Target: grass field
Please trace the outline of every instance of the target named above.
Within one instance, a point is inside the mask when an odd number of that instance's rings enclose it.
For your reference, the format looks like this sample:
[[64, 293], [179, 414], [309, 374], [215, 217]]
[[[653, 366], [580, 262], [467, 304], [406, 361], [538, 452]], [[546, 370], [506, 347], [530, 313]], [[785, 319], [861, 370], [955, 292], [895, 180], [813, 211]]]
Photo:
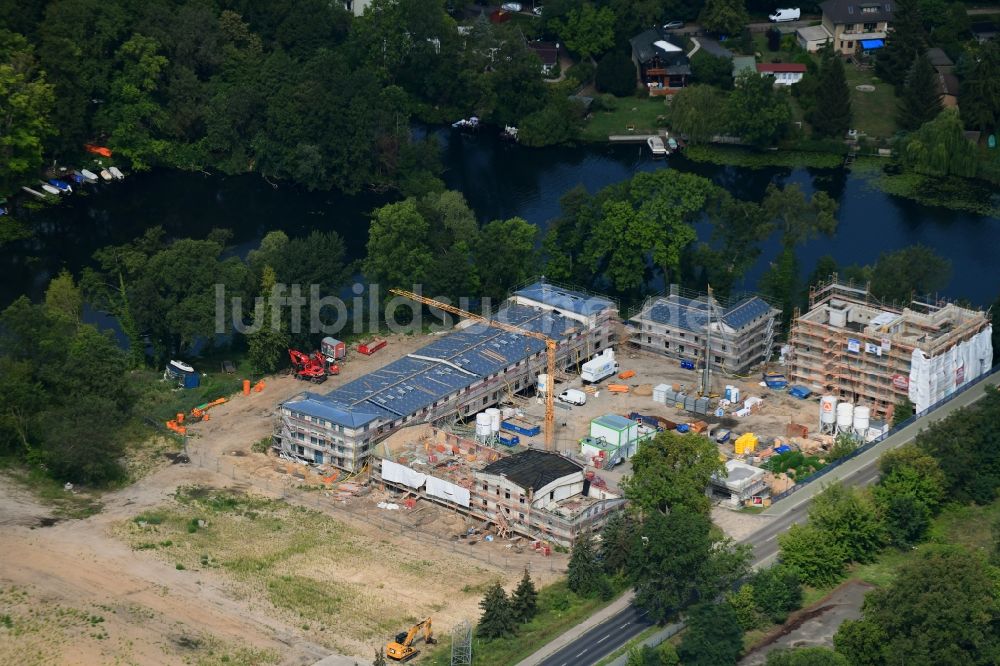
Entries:
[[[870, 137], [885, 139], [891, 138], [896, 132], [896, 115], [897, 101], [893, 87], [877, 78], [872, 70], [860, 70], [849, 63], [845, 69], [851, 100], [854, 119], [851, 126]], [[875, 92], [862, 92], [856, 89], [857, 85], [870, 85], [875, 87]]]
[[[667, 108], [663, 97], [641, 98], [627, 97], [617, 99], [617, 107], [612, 111], [595, 111], [587, 122], [581, 134], [581, 138], [586, 141], [599, 142], [607, 141], [609, 135], [618, 134], [649, 134], [666, 125], [664, 118]], [[634, 128], [631, 132], [630, 127]]]

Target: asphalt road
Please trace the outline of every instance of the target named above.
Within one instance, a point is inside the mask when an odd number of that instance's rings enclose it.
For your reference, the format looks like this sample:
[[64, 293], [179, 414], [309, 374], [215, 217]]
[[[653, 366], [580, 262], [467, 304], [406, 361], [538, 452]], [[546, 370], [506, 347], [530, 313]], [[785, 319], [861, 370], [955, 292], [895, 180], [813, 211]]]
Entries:
[[[655, 623], [647, 619], [646, 612], [631, 603], [624, 609], [586, 632], [577, 639], [538, 662], [539, 666], [587, 666], [595, 663], [624, 645]], [[878, 478], [877, 459], [886, 451], [912, 441], [922, 428], [958, 409], [969, 405], [984, 395], [984, 386], [1000, 384], [1000, 372], [979, 381], [979, 385], [964, 392], [936, 411], [888, 438], [879, 445], [842, 465], [838, 474], [830, 474], [830, 481], [838, 479], [851, 486], [866, 486]], [[822, 489], [824, 483], [814, 483], [774, 506], [768, 512], [774, 519], [744, 540], [753, 547], [755, 566], [767, 563], [777, 555], [778, 549], [777, 537], [792, 525], [806, 520], [813, 496]]]

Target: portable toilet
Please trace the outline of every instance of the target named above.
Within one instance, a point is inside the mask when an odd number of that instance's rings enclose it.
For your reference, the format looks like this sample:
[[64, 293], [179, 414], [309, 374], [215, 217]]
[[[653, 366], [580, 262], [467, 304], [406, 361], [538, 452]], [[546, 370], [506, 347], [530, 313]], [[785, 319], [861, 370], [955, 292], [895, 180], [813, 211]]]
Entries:
[[344, 342], [328, 336], [323, 338], [321, 342], [321, 351], [324, 356], [337, 360], [344, 358], [346, 354], [346, 345]]

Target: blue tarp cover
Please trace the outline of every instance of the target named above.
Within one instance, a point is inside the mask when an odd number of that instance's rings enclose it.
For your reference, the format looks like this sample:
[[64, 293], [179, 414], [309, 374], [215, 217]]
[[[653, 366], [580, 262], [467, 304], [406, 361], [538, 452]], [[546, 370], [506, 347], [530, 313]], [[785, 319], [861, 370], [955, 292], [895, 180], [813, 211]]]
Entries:
[[878, 49], [884, 47], [884, 40], [880, 39], [876, 39], [872, 40], [861, 40], [861, 44], [863, 49], [867, 50], [871, 50]]

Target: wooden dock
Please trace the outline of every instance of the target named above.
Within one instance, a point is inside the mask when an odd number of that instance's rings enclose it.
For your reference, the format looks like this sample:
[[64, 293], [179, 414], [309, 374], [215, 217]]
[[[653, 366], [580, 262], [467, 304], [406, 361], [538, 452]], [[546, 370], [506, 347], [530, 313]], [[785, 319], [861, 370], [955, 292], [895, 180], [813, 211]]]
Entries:
[[609, 135], [608, 139], [610, 142], [623, 143], [645, 143], [650, 137], [657, 136], [663, 137], [663, 134], [616, 134], [614, 135]]

